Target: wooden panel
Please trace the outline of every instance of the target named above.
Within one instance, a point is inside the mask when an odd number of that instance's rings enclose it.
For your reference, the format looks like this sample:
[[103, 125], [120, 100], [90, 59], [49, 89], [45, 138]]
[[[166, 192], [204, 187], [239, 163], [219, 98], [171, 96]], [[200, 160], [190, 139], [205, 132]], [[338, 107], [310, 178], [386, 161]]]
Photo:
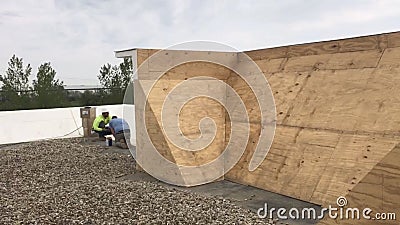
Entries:
[[[272, 48], [256, 50], [249, 51], [245, 51], [244, 53], [253, 60], [259, 60], [270, 59], [283, 58], [287, 57], [287, 54], [289, 47], [278, 47], [276, 48]], [[243, 61], [250, 60], [246, 57], [243, 57], [242, 55], [239, 55], [239, 61]]]
[[[232, 71], [216, 64], [201, 62], [186, 63], [178, 66], [165, 73], [155, 83], [152, 79], [157, 72], [152, 72], [148, 70], [154, 66], [154, 62], [147, 61], [145, 64], [151, 63], [139, 71], [139, 80], [134, 84], [141, 87], [135, 89], [136, 97], [142, 99], [137, 99], [138, 104], [136, 110], [143, 109], [145, 103], [147, 104], [146, 109], [146, 118], [140, 118], [139, 112], [136, 119], [146, 121], [146, 127], [144, 128], [137, 126], [138, 131], [145, 129], [149, 135], [152, 142], [161, 155], [170, 161], [179, 165], [193, 166], [202, 165], [213, 160], [220, 155], [225, 145], [225, 117], [221, 117], [224, 113], [223, 107], [214, 100], [206, 98], [196, 98], [186, 103], [180, 112], [179, 123], [184, 136], [190, 139], [194, 139], [200, 135], [199, 128], [199, 120], [205, 117], [209, 117], [213, 119], [216, 124], [217, 132], [213, 142], [204, 149], [194, 152], [184, 150], [172, 143], [166, 136], [162, 128], [161, 117], [161, 111], [164, 102], [170, 92], [178, 85], [182, 82], [190, 78], [200, 76], [207, 76], [219, 79], [227, 78]], [[154, 50], [140, 50], [138, 60], [145, 61], [147, 56], [157, 52]], [[142, 138], [143, 132], [137, 132], [138, 143], [137, 148], [141, 148], [144, 146]], [[204, 89], [204, 94], [217, 91], [223, 96], [226, 92], [223, 90], [208, 90]], [[143, 88], [147, 90], [151, 89], [147, 101], [144, 101]], [[197, 174], [197, 176], [207, 176], [207, 174]]]
[[[254, 186], [271, 191], [301, 199], [309, 202], [314, 189], [320, 178], [322, 172], [326, 166], [326, 162], [332, 153], [333, 147], [320, 146], [313, 144], [304, 143], [304, 137], [306, 134], [301, 135], [300, 142], [296, 140], [302, 130], [298, 128], [294, 128], [278, 126], [276, 132], [275, 140], [266, 159], [259, 168], [252, 172], [248, 172], [248, 164], [251, 154], [247, 155], [248, 158], [243, 160], [231, 171], [226, 175], [226, 179]], [[338, 134], [326, 133], [328, 139], [334, 138]], [[251, 152], [253, 150], [247, 149]]]
[[148, 69], [148, 61], [145, 61], [148, 59], [149, 55], [149, 50], [145, 49], [137, 49], [137, 63], [136, 65], [138, 66], [137, 71], [138, 78], [139, 80], [144, 78], [147, 77]]
[[[160, 72], [162, 71], [146, 71], [145, 72], [146, 68], [143, 64], [143, 67], [139, 68], [139, 80], [156, 80], [161, 78], [168, 80], [186, 80], [195, 77], [203, 76], [207, 77], [211, 77], [223, 80], [227, 79], [229, 75], [232, 71], [227, 68], [217, 64], [206, 62], [194, 62], [190, 63], [185, 63], [170, 69], [171, 70]], [[190, 70], [192, 72], [186, 72]]]
[[[260, 122], [260, 117], [261, 113], [258, 101], [253, 91], [248, 85], [239, 75], [235, 74], [231, 74], [227, 81], [228, 85], [230, 85], [240, 97], [240, 98], [245, 105], [248, 115], [250, 122]], [[233, 96], [227, 95], [227, 103], [232, 109], [231, 111], [237, 115], [236, 121], [241, 122], [246, 122], [246, 115], [241, 115], [237, 113], [237, 106], [233, 104]]]
[[[203, 149], [199, 151], [192, 152], [195, 158], [193, 162], [191, 162], [185, 157], [180, 158], [182, 165], [203, 165], [210, 162], [218, 157], [224, 149], [225, 143], [225, 117], [220, 115], [225, 115], [225, 111], [222, 105], [214, 100], [209, 98], [201, 97], [194, 99], [186, 104], [182, 109], [179, 116], [179, 124], [183, 135], [190, 139], [196, 139], [200, 137], [201, 133], [199, 129], [199, 124], [201, 120], [206, 117], [210, 118], [215, 122], [217, 131], [214, 141], [210, 145]], [[174, 148], [178, 151], [180, 150], [176, 147], [171, 145], [171, 148], [174, 153]], [[186, 155], [185, 152], [181, 154]]]
[[[299, 73], [295, 72], [279, 72], [267, 78], [269, 83], [275, 100], [277, 120], [278, 124], [282, 123], [298, 94], [307, 81], [308, 77], [308, 72]], [[251, 89], [245, 81], [235, 74], [231, 74], [227, 81], [227, 82], [235, 91], [240, 97], [246, 106], [249, 117], [251, 122], [260, 122], [260, 111], [259, 104], [255, 95]], [[227, 104], [230, 104], [230, 97], [228, 94], [227, 99]], [[244, 118], [241, 122], [245, 122]], [[264, 86], [259, 88], [265, 88]]]
[[400, 60], [400, 47], [396, 47], [398, 48], [386, 48], [381, 59], [378, 66], [381, 68], [395, 68], [400, 66], [399, 62]]
[[396, 33], [392, 33], [385, 35], [387, 37], [388, 47], [391, 48], [396, 47], [400, 47], [400, 32], [394, 32]]
[[300, 72], [304, 71], [323, 70], [335, 70], [348, 69], [365, 68], [369, 68], [376, 67], [382, 53], [378, 50], [371, 50], [373, 51], [359, 52], [352, 52], [333, 54], [315, 55], [298, 57], [290, 58], [285, 66], [285, 71], [296, 71]]
[[140, 66], [149, 56], [148, 50], [146, 49], [137, 49], [137, 65]]
[[[330, 73], [321, 73], [325, 75], [322, 80], [317, 81], [315, 80], [320, 73], [314, 73], [307, 87], [304, 91], [309, 93], [303, 103], [308, 103], [321, 105], [318, 107], [308, 107], [310, 113], [309, 117], [313, 122], [307, 125], [307, 119], [302, 118], [302, 126], [321, 127], [344, 130], [375, 132], [382, 132], [389, 133], [398, 131], [400, 127], [400, 122], [397, 116], [399, 112], [399, 91], [397, 87], [400, 83], [398, 75], [400, 69], [381, 69], [377, 70], [356, 70], [331, 73], [336, 76], [329, 76]], [[307, 113], [307, 106], [301, 106], [299, 104], [294, 107], [292, 118], [288, 122], [293, 125], [294, 120], [300, 119], [297, 114], [301, 111], [296, 107], [299, 106], [306, 111], [301, 113]], [[306, 101], [313, 95], [319, 95], [315, 102]], [[390, 124], [384, 121], [392, 121]], [[347, 121], [345, 124], [340, 121]]]
[[323, 55], [317, 55], [305, 56], [290, 58], [286, 64], [284, 70], [287, 72], [293, 71], [296, 72], [300, 72], [318, 70], [321, 65], [327, 64], [332, 55], [328, 54], [325, 54]]
[[299, 93], [306, 83], [308, 78], [309, 72], [303, 72], [300, 73], [296, 72], [281, 72], [283, 73], [278, 73], [268, 79], [274, 96], [276, 107], [277, 124], [281, 124], [285, 119], [290, 111], [294, 101], [298, 101], [296, 99]]
[[[254, 186], [275, 192], [279, 193], [279, 192], [284, 186], [284, 178], [291, 178], [284, 174], [280, 172], [284, 169], [287, 155], [292, 147], [289, 145], [284, 145], [284, 149], [279, 149], [280, 146], [276, 146], [276, 142], [279, 144], [275, 139], [273, 146], [268, 154], [266, 159], [262, 165], [268, 165], [263, 168], [259, 167], [255, 171], [251, 172], [248, 171], [248, 164], [254, 150], [254, 146], [250, 141], [248, 146], [244, 155], [236, 166], [230, 171], [226, 174], [225, 179], [240, 183]], [[286, 139], [286, 142], [292, 143], [291, 139], [294, 140], [294, 137], [299, 130], [295, 128], [291, 129], [291, 128], [286, 129], [278, 127], [276, 134], [276, 138], [280, 137]], [[255, 127], [253, 133], [258, 134], [259, 127]]]
[[378, 49], [378, 40], [377, 36], [365, 36], [367, 37], [362, 37], [347, 39], [340, 40], [340, 52], [344, 52], [361, 51], [376, 49]]
[[[355, 38], [351, 38], [331, 41], [320, 42], [289, 46], [280, 47], [247, 51], [243, 52], [246, 54], [253, 60], [269, 59], [311, 55], [329, 54], [341, 52], [348, 52], [363, 51], [377, 49], [382, 49], [388, 47], [396, 47], [400, 46], [400, 32], [396, 32], [394, 33], [368, 36]], [[240, 61], [247, 60], [245, 57], [240, 57]]]
[[311, 55], [327, 54], [340, 52], [339, 51], [339, 41], [329, 41], [325, 42], [322, 42], [307, 44], [290, 46], [289, 48], [288, 57], [302, 56]]
[[[293, 153], [288, 156], [292, 158], [291, 161], [297, 162], [297, 165], [293, 164], [288, 168], [287, 173], [293, 173], [292, 178], [286, 182], [284, 187], [280, 191], [280, 193], [297, 198], [310, 202], [313, 193], [316, 186], [320, 180], [322, 171], [326, 170], [327, 166], [326, 161], [330, 159], [333, 149], [330, 147], [314, 145], [305, 145], [301, 151], [295, 152], [290, 152]], [[299, 156], [295, 154], [301, 154]]]
[[149, 58], [149, 71], [160, 71], [164, 72], [172, 68], [182, 64], [192, 65], [197, 62], [194, 61], [202, 61], [213, 62], [206, 66], [199, 66], [198, 69], [206, 70], [210, 71], [217, 70], [221, 68], [221, 66], [210, 67], [214, 63], [216, 63], [232, 67], [237, 63], [237, 53], [219, 52], [197, 51], [188, 51], [166, 50], [162, 50], [164, 51], [157, 52]]
[[387, 35], [377, 35], [376, 38], [377, 36], [378, 44], [378, 48], [380, 51], [384, 51], [384, 49], [388, 48], [388, 40]]
[[[145, 112], [146, 117], [145, 122], [146, 120], [146, 126], [145, 128], [150, 139], [157, 150], [163, 157], [171, 162], [176, 163], [176, 161], [174, 157], [169, 148], [169, 147], [168, 143], [163, 134], [161, 131], [161, 127], [159, 125], [157, 116], [156, 116], [152, 110], [151, 111], [150, 105], [147, 105], [146, 110], [146, 114]], [[138, 146], [136, 147], [140, 147], [142, 146]]]
[[[225, 114], [222, 106], [214, 100], [206, 98], [195, 98], [185, 104], [180, 112], [179, 119], [179, 127], [185, 136], [190, 139], [196, 139], [200, 134], [199, 127], [199, 123], [202, 118], [208, 117], [213, 119], [216, 125], [217, 133], [213, 142], [207, 147], [201, 151], [193, 152], [184, 150], [177, 146], [167, 139], [167, 144], [170, 152], [178, 165], [188, 165], [186, 166], [200, 165], [215, 159], [224, 148], [225, 142], [225, 118], [220, 116]], [[157, 135], [165, 136], [164, 130], [161, 130], [162, 124], [161, 120], [162, 110], [161, 112], [165, 100], [169, 94], [178, 83], [182, 82], [182, 80], [174, 80], [161, 78], [154, 86], [148, 98], [148, 103], [157, 121], [157, 125], [161, 128], [154, 133]], [[205, 90], [204, 94], [218, 91], [220, 95], [225, 95], [225, 90]], [[163, 121], [169, 123], [175, 121]]]
[[400, 66], [395, 68], [378, 69], [374, 71], [373, 75], [369, 81], [367, 87], [369, 89], [367, 97], [369, 103], [370, 103], [368, 111], [364, 113], [358, 121], [356, 127], [361, 130], [374, 131], [380, 131], [387, 134], [400, 135], [400, 119], [399, 115], [400, 111], [400, 91], [399, 87], [400, 83]]
[[[305, 86], [297, 98], [289, 117], [283, 124], [294, 126], [320, 128], [350, 131], [382, 132], [394, 132], [400, 130], [400, 124], [395, 116], [398, 112], [398, 103], [399, 99], [396, 94], [399, 91], [394, 87], [400, 85], [400, 82], [397, 75], [399, 70], [385, 70], [364, 69], [360, 70], [320, 71], [312, 73]], [[391, 123], [384, 122], [384, 118], [394, 122]], [[382, 122], [377, 124], [377, 120]]]
[[315, 146], [326, 147], [334, 148], [336, 147], [338, 143], [340, 138], [340, 133], [321, 131], [322, 130], [301, 129], [301, 130], [296, 137], [295, 142], [300, 144], [317, 145]]
[[371, 51], [354, 52], [342, 53], [334, 54], [328, 62], [328, 64], [318, 67], [321, 69], [334, 69], [332, 70], [348, 69], [371, 68], [376, 67], [379, 60], [382, 54], [383, 53], [379, 50], [369, 50]]
[[270, 59], [256, 60], [255, 62], [259, 67], [264, 74], [274, 73], [283, 70], [283, 64], [285, 61], [285, 59], [284, 58], [281, 58], [277, 59]]

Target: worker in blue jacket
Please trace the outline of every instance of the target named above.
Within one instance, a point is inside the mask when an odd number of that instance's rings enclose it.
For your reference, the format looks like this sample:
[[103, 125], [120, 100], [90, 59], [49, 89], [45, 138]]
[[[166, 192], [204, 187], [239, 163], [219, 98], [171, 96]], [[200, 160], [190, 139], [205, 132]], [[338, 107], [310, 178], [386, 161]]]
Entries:
[[121, 118], [117, 118], [117, 116], [113, 116], [110, 122], [109, 123], [109, 127], [111, 132], [115, 138], [116, 146], [123, 148], [128, 148], [128, 144], [130, 144], [129, 139], [130, 141], [130, 130], [129, 125], [125, 120]]

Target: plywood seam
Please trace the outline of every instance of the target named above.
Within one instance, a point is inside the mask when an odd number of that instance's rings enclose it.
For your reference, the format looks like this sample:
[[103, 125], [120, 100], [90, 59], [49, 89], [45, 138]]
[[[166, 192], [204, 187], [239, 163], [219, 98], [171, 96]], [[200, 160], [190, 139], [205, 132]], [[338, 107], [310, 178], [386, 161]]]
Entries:
[[380, 70], [379, 65], [384, 54], [386, 50], [386, 48], [382, 50], [380, 57], [377, 62], [376, 66], [369, 76], [366, 81], [366, 86], [368, 86], [372, 79], [373, 81], [375, 74], [377, 70]]
[[289, 59], [290, 58], [287, 57], [283, 58], [283, 59], [280, 65], [279, 70], [280, 71], [282, 72], [282, 70], [283, 72]]
[[[333, 71], [331, 72], [338, 71], [350, 71], [355, 70], [370, 69], [374, 69], [377, 67], [375, 66], [366, 66], [364, 67], [353, 68], [339, 69], [338, 68], [332, 69], [322, 69], [312, 70], [315, 71]], [[290, 72], [308, 72], [306, 71], [287, 71]]]
[[386, 51], [386, 47], [385, 49], [382, 49], [381, 56], [380, 54], [379, 60], [378, 60], [376, 65], [375, 68], [378, 68], [382, 59], [383, 56]]
[[[374, 197], [371, 195], [369, 195], [365, 193], [357, 191], [349, 191], [349, 192], [358, 194], [362, 196], [369, 196]], [[347, 196], [349, 193], [346, 195]], [[382, 194], [383, 196], [383, 193]], [[382, 196], [381, 197], [382, 199]]]
[[321, 131], [325, 131], [333, 133], [344, 134], [356, 135], [367, 136], [378, 136], [392, 138], [400, 138], [400, 132], [392, 133], [379, 132], [359, 131], [360, 130], [354, 131], [349, 131], [336, 129], [328, 128], [324, 128], [310, 127], [293, 125], [285, 124], [281, 123], [276, 125], [279, 126], [294, 128], [299, 128], [312, 130]]
[[[366, 66], [355, 68], [346, 68], [340, 69], [334, 68], [336, 69], [328, 68], [327, 69], [321, 68], [323, 69], [319, 68], [313, 66], [312, 71], [343, 71], [356, 70], [365, 69], [376, 68], [376, 66]], [[289, 73], [292, 72], [308, 72], [311, 70], [306, 70], [307, 69], [303, 70], [298, 70], [294, 71], [286, 70], [285, 72]]]
[[[316, 184], [313, 189], [311, 193], [312, 193], [309, 200], [311, 202], [316, 191], [320, 183], [323, 176], [324, 173], [325, 175], [325, 172], [328, 166], [328, 163], [326, 163], [324, 167], [324, 168], [320, 174], [318, 182], [316, 182]], [[336, 149], [341, 140], [342, 136], [339, 136], [335, 145], [334, 150]], [[333, 157], [334, 153], [334, 151], [332, 151], [327, 162], [331, 161]], [[323, 202], [320, 198], [319, 200], [318, 198], [319, 202], [318, 204], [322, 204]]]
[[[378, 171], [382, 173], [385, 173], [392, 176], [395, 175], [397, 175], [392, 172], [388, 171], [384, 169], [376, 169], [376, 171]], [[387, 166], [387, 164], [379, 163], [381, 167], [382, 166]], [[388, 155], [390, 153], [389, 151]]]
[[336, 147], [331, 146], [327, 145], [315, 144], [311, 143], [307, 143], [308, 145], [321, 147], [335, 149]]
[[302, 130], [304, 130], [304, 128], [300, 128], [300, 130], [299, 128], [295, 135], [294, 139], [294, 143], [297, 143], [298, 136], [299, 136]]

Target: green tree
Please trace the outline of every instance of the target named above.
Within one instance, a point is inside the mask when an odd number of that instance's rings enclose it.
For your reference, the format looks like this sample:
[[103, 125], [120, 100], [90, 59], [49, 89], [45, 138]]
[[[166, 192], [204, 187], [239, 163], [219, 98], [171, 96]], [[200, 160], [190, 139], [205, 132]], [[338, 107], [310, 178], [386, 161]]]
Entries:
[[109, 104], [122, 103], [124, 93], [130, 82], [132, 81], [133, 71], [132, 61], [130, 57], [126, 57], [128, 58], [124, 58], [124, 61], [118, 65], [113, 66], [110, 64], [103, 65], [100, 69], [100, 73], [98, 77], [100, 84], [104, 87], [109, 89], [103, 93], [107, 96], [104, 95], [105, 103]]
[[51, 66], [49, 62], [48, 62], [39, 66], [37, 74], [37, 80], [33, 80], [33, 89], [35, 94], [36, 106], [40, 108], [46, 108], [63, 107], [63, 102], [65, 95], [64, 91], [63, 82], [56, 78], [55, 80], [56, 72]]
[[14, 54], [8, 63], [8, 68], [5, 75], [0, 75], [0, 82], [2, 82], [2, 87], [1, 98], [2, 100], [1, 105], [1, 109], [5, 110], [26, 109], [30, 107], [30, 102], [29, 85], [28, 81], [32, 71], [30, 64], [28, 64], [24, 69], [23, 63], [23, 59], [16, 57]]
[[81, 103], [82, 101], [83, 105], [89, 106], [102, 105], [103, 101], [103, 96], [101, 95], [101, 91], [85, 90], [82, 94], [81, 99]]
[[65, 98], [67, 102], [65, 105], [69, 107], [83, 106], [84, 105], [85, 105], [83, 100], [82, 102], [82, 93], [79, 91], [68, 90], [67, 92], [66, 90], [66, 94]]

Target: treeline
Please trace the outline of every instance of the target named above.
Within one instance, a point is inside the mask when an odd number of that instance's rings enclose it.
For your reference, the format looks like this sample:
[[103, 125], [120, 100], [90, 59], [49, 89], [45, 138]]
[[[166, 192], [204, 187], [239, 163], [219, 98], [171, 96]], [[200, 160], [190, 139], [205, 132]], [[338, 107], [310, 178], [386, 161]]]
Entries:
[[132, 80], [133, 71], [131, 58], [125, 58], [123, 62], [118, 65], [107, 64], [101, 67], [98, 77], [102, 88], [98, 88], [85, 90], [65, 90], [63, 81], [56, 79], [56, 72], [49, 62], [44, 63], [39, 66], [36, 76], [32, 83], [28, 82], [32, 72], [32, 68], [30, 64], [24, 67], [23, 59], [13, 55], [8, 63], [8, 68], [4, 75], [0, 75], [0, 111], [31, 109], [56, 108], [94, 105], [115, 104], [121, 104], [123, 101], [125, 90]]

